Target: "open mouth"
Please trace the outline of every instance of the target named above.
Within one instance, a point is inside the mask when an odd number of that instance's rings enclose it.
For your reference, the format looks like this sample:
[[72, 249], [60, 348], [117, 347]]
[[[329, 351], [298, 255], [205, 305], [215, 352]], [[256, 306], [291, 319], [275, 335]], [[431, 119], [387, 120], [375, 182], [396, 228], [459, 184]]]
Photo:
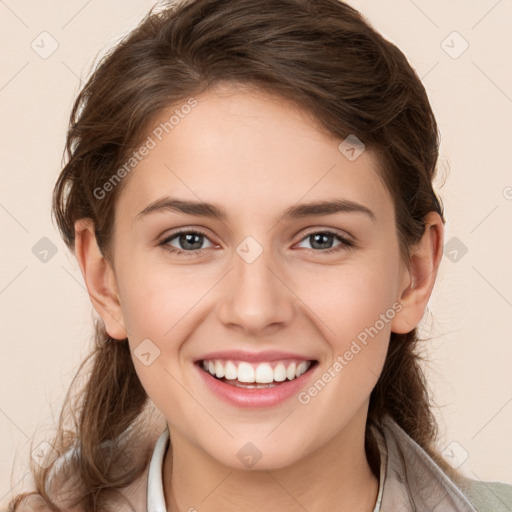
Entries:
[[297, 379], [302, 375], [311, 371], [319, 362], [315, 360], [290, 360], [263, 362], [258, 364], [241, 361], [211, 360], [200, 360], [195, 363], [206, 373], [212, 377], [231, 386], [248, 389], [265, 389], [280, 386]]

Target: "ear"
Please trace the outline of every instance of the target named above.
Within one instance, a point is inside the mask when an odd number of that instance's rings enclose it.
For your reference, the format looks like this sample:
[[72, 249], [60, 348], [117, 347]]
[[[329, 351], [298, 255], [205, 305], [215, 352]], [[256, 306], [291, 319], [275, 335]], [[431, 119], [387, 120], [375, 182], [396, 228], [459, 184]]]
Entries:
[[406, 334], [413, 330], [420, 322], [424, 314], [437, 276], [437, 272], [443, 253], [444, 225], [440, 216], [437, 212], [430, 212], [425, 218], [425, 229], [422, 238], [411, 250], [410, 255], [411, 264], [409, 269], [405, 268], [403, 283], [401, 284], [399, 301], [403, 308], [395, 316], [391, 324], [391, 332]]
[[104, 322], [107, 332], [112, 338], [122, 340], [128, 337], [122, 314], [115, 274], [111, 264], [102, 256], [97, 243], [92, 219], [84, 218], [75, 222], [75, 253], [93, 306]]

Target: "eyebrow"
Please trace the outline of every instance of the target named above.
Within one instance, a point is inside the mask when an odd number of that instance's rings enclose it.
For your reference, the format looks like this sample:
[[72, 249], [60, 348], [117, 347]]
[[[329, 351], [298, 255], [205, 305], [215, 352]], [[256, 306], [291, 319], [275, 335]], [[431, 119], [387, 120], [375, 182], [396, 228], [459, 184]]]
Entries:
[[[223, 221], [227, 220], [227, 213], [223, 208], [214, 204], [197, 201], [182, 200], [170, 197], [163, 197], [151, 203], [138, 214], [136, 218], [140, 220], [152, 213], [166, 211], [174, 211], [180, 213], [216, 219]], [[320, 216], [338, 213], [352, 213], [354, 212], [366, 214], [373, 222], [376, 222], [376, 216], [368, 207], [350, 200], [342, 199], [327, 201], [320, 201], [300, 204], [290, 207], [284, 211], [283, 218], [288, 219], [296, 219], [311, 216]]]

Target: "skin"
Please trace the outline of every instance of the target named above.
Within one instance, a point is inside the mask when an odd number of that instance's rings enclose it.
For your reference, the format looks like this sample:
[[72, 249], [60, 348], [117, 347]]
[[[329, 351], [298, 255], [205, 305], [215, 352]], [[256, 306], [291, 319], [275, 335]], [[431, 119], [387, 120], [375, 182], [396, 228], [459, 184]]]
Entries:
[[[166, 502], [169, 510], [187, 510], [193, 506], [204, 512], [220, 510], [258, 511], [373, 511], [379, 482], [370, 470], [364, 448], [364, 434], [370, 394], [382, 370], [391, 331], [405, 333], [413, 329], [422, 318], [434, 284], [442, 252], [443, 226], [438, 213], [429, 213], [423, 239], [412, 249], [410, 270], [400, 258], [392, 198], [379, 177], [377, 157], [368, 149], [351, 162], [337, 149], [341, 140], [327, 133], [308, 115], [284, 99], [263, 92], [224, 84], [197, 96], [198, 105], [157, 145], [127, 177], [116, 207], [112, 260], [109, 264], [99, 253], [91, 222], [85, 218], [76, 223], [76, 253], [92, 302], [113, 339], [128, 338], [132, 353], [145, 338], [157, 346], [161, 354], [147, 367], [134, 355], [134, 365], [147, 394], [166, 418], [173, 447], [166, 454], [163, 473]], [[191, 362], [211, 350], [244, 349], [249, 351], [288, 350], [319, 361], [306, 389], [346, 352], [357, 335], [395, 304], [402, 308], [356, 356], [306, 405], [293, 398], [275, 407], [243, 410], [220, 400], [208, 390]], [[218, 204], [227, 211], [224, 221], [166, 210], [136, 220], [138, 213], [163, 195]], [[349, 199], [370, 208], [376, 219], [357, 211], [287, 220], [281, 217], [288, 207], [316, 200]], [[196, 256], [171, 254], [160, 243], [176, 231], [195, 228], [208, 235], [195, 241], [203, 250]], [[332, 231], [354, 242], [354, 246], [329, 254], [308, 234]], [[235, 250], [248, 235], [254, 238], [264, 251], [253, 263], [247, 263]], [[263, 456], [250, 470], [244, 466], [236, 454], [247, 442], [255, 444]], [[176, 236], [167, 246], [186, 250]], [[335, 236], [327, 239], [327, 249], [341, 244]], [[154, 123], [169, 119], [172, 108]]]

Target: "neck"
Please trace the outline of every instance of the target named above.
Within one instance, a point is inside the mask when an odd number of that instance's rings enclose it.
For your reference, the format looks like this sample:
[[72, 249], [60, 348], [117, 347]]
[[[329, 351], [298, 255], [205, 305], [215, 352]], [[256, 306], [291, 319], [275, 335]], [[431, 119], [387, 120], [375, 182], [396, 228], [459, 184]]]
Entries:
[[364, 442], [366, 415], [355, 419], [325, 445], [286, 467], [268, 470], [239, 470], [221, 464], [175, 431], [171, 429], [172, 449], [165, 456], [163, 472], [165, 498], [169, 511], [191, 511], [212, 512], [220, 510], [236, 510], [242, 512], [254, 512], [262, 510], [269, 512], [294, 511], [323, 512], [327, 510], [358, 512], [372, 512], [376, 503], [379, 483], [377, 477], [372, 473], [366, 457]]

